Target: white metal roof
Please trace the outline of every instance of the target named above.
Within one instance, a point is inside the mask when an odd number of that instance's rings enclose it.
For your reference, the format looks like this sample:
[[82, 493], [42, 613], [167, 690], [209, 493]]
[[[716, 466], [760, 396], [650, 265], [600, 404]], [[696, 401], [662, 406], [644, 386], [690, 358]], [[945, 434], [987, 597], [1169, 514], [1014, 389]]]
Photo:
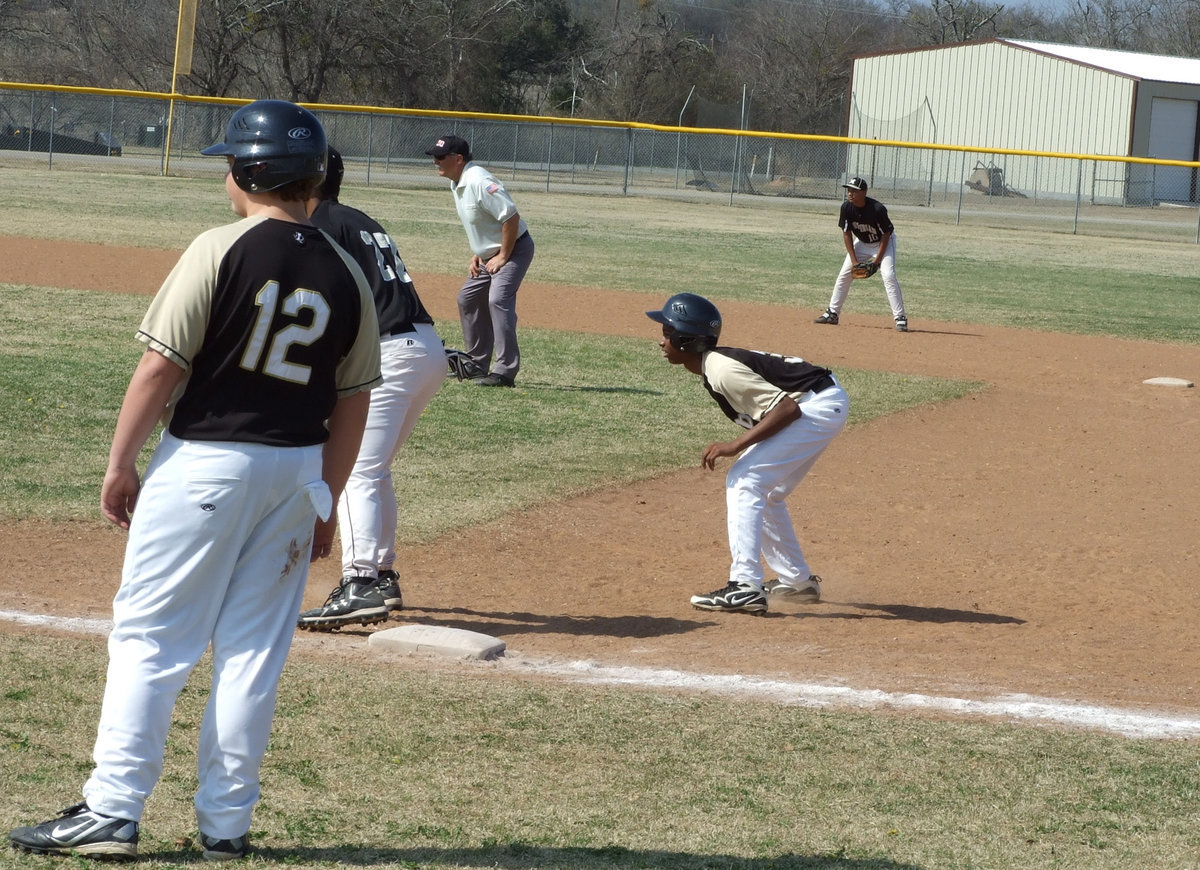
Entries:
[[1149, 54], [1083, 46], [1018, 40], [1000, 39], [998, 41], [1136, 78], [1146, 80], [1190, 84], [1200, 84], [1200, 59]]

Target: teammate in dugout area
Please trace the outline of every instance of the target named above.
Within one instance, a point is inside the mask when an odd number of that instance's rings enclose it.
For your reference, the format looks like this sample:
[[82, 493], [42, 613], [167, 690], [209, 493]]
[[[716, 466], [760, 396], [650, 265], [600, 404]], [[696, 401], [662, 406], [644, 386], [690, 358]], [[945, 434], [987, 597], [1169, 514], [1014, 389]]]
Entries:
[[908, 332], [908, 321], [901, 289], [896, 273], [896, 238], [894, 228], [885, 206], [877, 200], [866, 196], [867, 182], [856, 175], [845, 182], [846, 198], [840, 207], [839, 222], [847, 255], [836, 279], [828, 309], [814, 321], [819, 324], [838, 325], [840, 313], [853, 281], [852, 270], [856, 263], [871, 262], [878, 266], [894, 319], [896, 330]]
[[[702, 453], [702, 466], [712, 470], [720, 457], [735, 457], [726, 475], [727, 527], [732, 560], [727, 586], [710, 593], [690, 597], [696, 609], [764, 614], [768, 608], [768, 596], [799, 603], [820, 601], [821, 579], [810, 570], [797, 539], [785, 501], [846, 423], [850, 399], [830, 371], [798, 358], [717, 345], [722, 326], [721, 314], [708, 299], [686, 292], [672, 295], [660, 311], [647, 311], [647, 316], [663, 325], [659, 345], [666, 360], [701, 376], [705, 387], [724, 413], [746, 431], [731, 441], [710, 443]], [[779, 576], [764, 587], [762, 559]]]
[[[198, 660], [212, 645], [212, 686], [198, 737], [198, 787], [193, 800], [205, 859], [235, 859], [247, 854], [252, 812], [260, 793], [259, 767], [267, 747], [279, 681], [296, 623], [310, 561], [330, 555], [334, 530], [333, 507], [354, 463], [367, 416], [370, 390], [380, 382], [378, 327], [370, 290], [358, 265], [324, 233], [308, 224], [305, 201], [325, 174], [326, 138], [313, 114], [289, 102], [264, 100], [240, 108], [231, 116], [224, 140], [201, 152], [227, 158], [226, 190], [239, 221], [201, 233], [188, 247], [151, 303], [136, 335], [146, 345], [119, 412], [101, 495], [103, 516], [129, 532], [121, 583], [114, 601], [108, 672], [91, 773], [82, 790], [84, 799], [48, 822], [11, 831], [11, 844], [20, 850], [126, 860], [136, 857], [143, 808], [160, 775], [175, 700]], [[135, 459], [161, 417], [165, 429], [141, 483]]]
[[449, 135], [439, 138], [426, 154], [433, 157], [438, 174], [450, 181], [456, 208], [472, 250], [467, 279], [460, 290], [457, 299], [466, 353], [474, 363], [479, 375], [473, 382], [481, 386], [513, 387], [521, 363], [517, 335], [516, 293], [534, 257], [534, 242], [514, 202], [499, 180], [474, 160], [468, 142], [456, 136]]
[[371, 624], [387, 620], [390, 612], [402, 609], [402, 595], [394, 566], [398, 508], [391, 470], [394, 458], [413, 430], [421, 414], [443, 384], [447, 374], [447, 354], [393, 241], [381, 225], [363, 212], [338, 202], [345, 166], [340, 152], [330, 147], [326, 178], [307, 204], [310, 222], [325, 231], [359, 263], [370, 285], [379, 322], [383, 384], [371, 392], [369, 415], [359, 454], [337, 507], [342, 549], [342, 578], [322, 607], [300, 613], [299, 628], [328, 631], [350, 623]]

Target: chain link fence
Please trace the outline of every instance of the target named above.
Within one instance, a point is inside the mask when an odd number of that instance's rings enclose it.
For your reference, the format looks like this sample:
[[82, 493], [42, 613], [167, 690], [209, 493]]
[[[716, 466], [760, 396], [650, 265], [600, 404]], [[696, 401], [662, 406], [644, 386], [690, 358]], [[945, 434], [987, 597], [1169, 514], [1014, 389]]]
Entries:
[[[345, 159], [350, 182], [397, 187], [444, 186], [424, 152], [441, 134], [454, 133], [470, 142], [475, 157], [515, 189], [540, 189], [548, 192], [700, 199], [751, 207], [770, 198], [817, 204], [822, 210], [843, 197], [842, 181], [853, 174], [867, 178], [872, 195], [890, 206], [922, 207], [932, 219], [1063, 232], [1200, 242], [1200, 192], [1197, 167], [1176, 162], [1019, 154], [923, 145], [918, 147], [827, 137], [793, 137], [760, 133], [581, 122], [566, 119], [492, 118], [462, 113], [323, 107], [314, 110]], [[212, 161], [199, 155], [200, 149], [220, 139], [237, 102], [176, 99], [111, 92], [0, 86], [0, 166], [42, 165], [62, 169], [184, 176], [212, 173]]]

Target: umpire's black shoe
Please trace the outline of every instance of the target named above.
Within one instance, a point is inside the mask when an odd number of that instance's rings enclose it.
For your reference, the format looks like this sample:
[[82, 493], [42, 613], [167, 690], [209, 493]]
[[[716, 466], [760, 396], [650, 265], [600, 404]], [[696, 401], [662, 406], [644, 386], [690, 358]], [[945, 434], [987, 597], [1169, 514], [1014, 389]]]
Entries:
[[488, 387], [515, 387], [515, 380], [513, 377], [493, 372], [484, 377], [473, 381], [476, 385]]
[[402, 594], [398, 582], [398, 574], [393, 570], [380, 570], [376, 588], [380, 593], [389, 611], [399, 611], [403, 609]]
[[331, 593], [322, 607], [303, 612], [299, 615], [298, 628], [328, 632], [350, 624], [367, 625], [387, 621], [390, 610], [376, 585], [376, 578], [348, 576], [342, 579], [338, 586]]
[[831, 310], [827, 309], [826, 311], [814, 320], [814, 323], [820, 324], [837, 325], [839, 321], [839, 315]]
[[10, 841], [13, 848], [28, 852], [42, 854], [67, 854], [76, 853], [93, 858], [126, 861], [136, 859], [138, 852], [139, 827], [136, 821], [103, 815], [90, 810], [86, 803], [80, 803], [60, 811], [58, 818], [35, 825], [17, 828], [10, 832]]

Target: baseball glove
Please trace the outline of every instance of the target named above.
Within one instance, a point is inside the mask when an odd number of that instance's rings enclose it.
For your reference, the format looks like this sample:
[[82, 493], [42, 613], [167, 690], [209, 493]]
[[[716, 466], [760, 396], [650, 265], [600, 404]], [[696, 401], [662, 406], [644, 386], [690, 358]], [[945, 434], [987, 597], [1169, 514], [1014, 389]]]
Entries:
[[486, 376], [487, 372], [482, 371], [467, 354], [462, 351], [450, 349], [445, 350], [447, 359], [448, 373], [454, 375], [458, 381], [478, 379]]
[[870, 261], [858, 262], [852, 267], [851, 272], [852, 277], [857, 279], [862, 278], [868, 278], [872, 276], [877, 272], [879, 267], [877, 263]]

